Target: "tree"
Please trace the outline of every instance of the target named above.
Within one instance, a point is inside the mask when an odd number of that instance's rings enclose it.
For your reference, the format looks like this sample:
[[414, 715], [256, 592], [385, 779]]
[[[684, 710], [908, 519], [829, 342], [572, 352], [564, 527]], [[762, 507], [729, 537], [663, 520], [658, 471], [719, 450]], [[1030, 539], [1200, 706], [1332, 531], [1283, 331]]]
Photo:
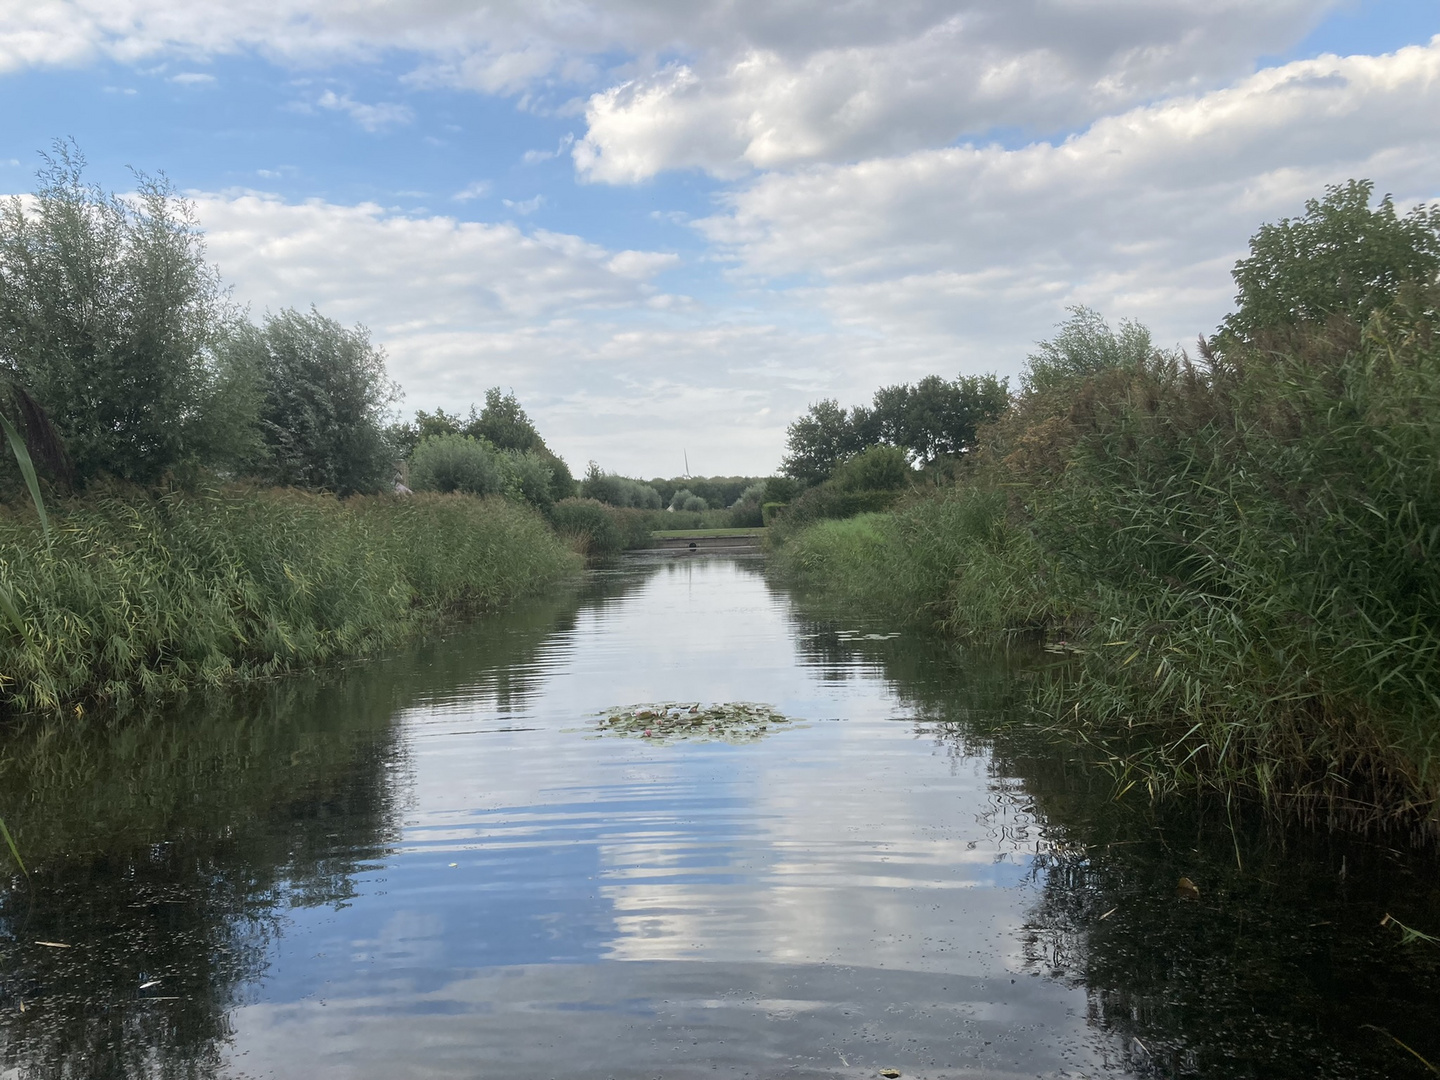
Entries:
[[863, 448], [855, 419], [832, 398], [811, 405], [807, 413], [791, 423], [787, 429], [787, 451], [781, 463], [781, 471], [787, 476], [807, 484], [815, 484], [824, 481], [840, 462]]
[[824, 481], [843, 462], [870, 447], [880, 445], [900, 448], [916, 463], [928, 464], [943, 456], [965, 454], [975, 443], [979, 426], [998, 418], [1009, 402], [1007, 381], [988, 376], [962, 376], [952, 381], [930, 375], [918, 383], [887, 386], [876, 391], [870, 407], [859, 406], [847, 412], [829, 398], [812, 406], [807, 414], [791, 424], [787, 431], [787, 454], [782, 463], [783, 474], [811, 485]]
[[346, 494], [381, 490], [392, 481], [396, 450], [383, 427], [386, 411], [399, 394], [386, 374], [383, 352], [373, 347], [363, 326], [347, 329], [312, 309], [307, 315], [288, 309], [267, 318], [262, 328], [248, 327], [234, 337], [231, 347], [239, 363], [255, 372], [263, 394], [259, 425], [264, 445], [258, 472], [275, 483]]
[[180, 465], [234, 458], [254, 436], [254, 388], [216, 353], [235, 317], [213, 269], [207, 264], [193, 209], [164, 178], [136, 174], [137, 192], [124, 200], [83, 181], [84, 158], [72, 144], [57, 143], [38, 175], [39, 184], [32, 199], [11, 198], [0, 205], [0, 373], [29, 392], [52, 419], [71, 455], [78, 480], [107, 473], [127, 480], [149, 481]]
[[1008, 403], [1008, 385], [992, 376], [962, 376], [952, 381], [931, 375], [914, 385], [904, 384], [882, 388], [876, 392], [870, 410], [855, 410], [854, 415], [864, 417], [858, 426], [866, 445], [888, 445], [906, 450], [914, 462], [924, 465], [941, 457], [963, 454], [974, 445], [979, 426], [998, 417]]
[[485, 438], [498, 448], [522, 452], [544, 448], [544, 442], [513, 392], [502, 395], [498, 386], [486, 390], [485, 403], [477, 422], [471, 421], [476, 430], [465, 433]]
[[1401, 218], [1388, 194], [1371, 209], [1372, 181], [1352, 179], [1345, 184], [1326, 187], [1324, 198], [1307, 200], [1303, 217], [1263, 225], [1249, 241], [1250, 256], [1237, 262], [1232, 274], [1237, 285], [1236, 310], [1222, 323], [1222, 334], [1250, 341], [1258, 332], [1320, 322], [1335, 314], [1359, 320], [1390, 303], [1404, 283], [1432, 284], [1440, 267], [1440, 204], [1417, 206]]
[[414, 421], [395, 424], [388, 429], [389, 438], [403, 456], [410, 456], [424, 438], [445, 435], [459, 435], [482, 440], [513, 455], [530, 455], [538, 459], [523, 466], [526, 484], [533, 488], [542, 468], [548, 470], [549, 500], [554, 501], [571, 497], [575, 494], [575, 481], [566, 463], [549, 449], [513, 393], [503, 394], [497, 386], [486, 391], [484, 411], [478, 412], [472, 403], [467, 418], [437, 408], [433, 414], [422, 410], [416, 412]]
[[1098, 312], [1083, 306], [1070, 307], [1071, 317], [1063, 323], [1054, 338], [1037, 344], [1037, 351], [1029, 356], [1024, 377], [1025, 388], [1030, 391], [1051, 389], [1110, 369], [1138, 366], [1150, 358], [1155, 349], [1149, 330], [1134, 320], [1122, 320], [1118, 331], [1113, 330]]

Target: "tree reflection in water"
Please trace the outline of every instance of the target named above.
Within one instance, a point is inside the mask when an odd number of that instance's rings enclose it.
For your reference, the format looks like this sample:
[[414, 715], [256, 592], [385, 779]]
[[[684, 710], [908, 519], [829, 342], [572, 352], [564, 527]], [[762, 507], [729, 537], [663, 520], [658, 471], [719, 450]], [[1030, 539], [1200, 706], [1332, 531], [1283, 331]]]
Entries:
[[[1021, 942], [1031, 976], [1065, 981], [1086, 988], [1092, 1024], [1112, 1035], [1117, 1061], [1139, 1076], [1224, 1078], [1423, 1077], [1434, 1073], [1399, 1044], [1440, 1065], [1440, 947], [1402, 943], [1399, 932], [1379, 925], [1387, 911], [1410, 926], [1440, 928], [1440, 884], [1433, 853], [1402, 852], [1312, 831], [1287, 830], [1231, 807], [1174, 801], [1154, 806], [1139, 792], [1116, 801], [1113, 781], [1073, 746], [1058, 743], [1018, 706], [1017, 686], [1041, 659], [1019, 650], [1006, 654], [962, 650], [906, 636], [880, 640], [853, 629], [853, 621], [811, 603], [799, 617], [810, 663], [844, 677], [844, 658], [862, 655], [886, 674], [916, 732], [962, 762], [983, 748], [991, 751], [995, 827], [1034, 829], [1030, 882], [1037, 894]], [[1198, 898], [1176, 887], [1183, 876], [1197, 885]]]
[[627, 586], [623, 576], [600, 577], [582, 592], [563, 593], [505, 618], [454, 630], [466, 638], [463, 650], [431, 642], [376, 663], [359, 663], [315, 677], [285, 678], [227, 698], [193, 699], [162, 711], [85, 725], [33, 722], [17, 726], [0, 740], [0, 792], [31, 874], [0, 880], [0, 1063], [28, 1078], [131, 1077], [197, 1078], [217, 1075], [230, 1034], [227, 1014], [256, 990], [288, 908], [346, 904], [357, 873], [382, 861], [396, 839], [407, 790], [405, 757], [393, 720], [407, 706], [440, 700], [479, 683], [501, 701], [517, 702], [529, 691], [524, 662], [546, 635], [571, 625], [582, 601], [601, 603]]

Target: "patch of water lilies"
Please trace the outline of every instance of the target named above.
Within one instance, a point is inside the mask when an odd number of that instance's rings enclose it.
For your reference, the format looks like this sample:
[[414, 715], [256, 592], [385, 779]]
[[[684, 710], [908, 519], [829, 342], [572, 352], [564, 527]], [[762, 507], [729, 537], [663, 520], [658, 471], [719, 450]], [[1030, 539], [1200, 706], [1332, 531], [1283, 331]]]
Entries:
[[599, 715], [598, 726], [601, 733], [668, 742], [681, 740], [702, 741], [752, 742], [764, 737], [777, 728], [796, 725], [794, 721], [767, 705], [751, 703], [706, 703], [688, 701], [650, 703], [609, 709]]

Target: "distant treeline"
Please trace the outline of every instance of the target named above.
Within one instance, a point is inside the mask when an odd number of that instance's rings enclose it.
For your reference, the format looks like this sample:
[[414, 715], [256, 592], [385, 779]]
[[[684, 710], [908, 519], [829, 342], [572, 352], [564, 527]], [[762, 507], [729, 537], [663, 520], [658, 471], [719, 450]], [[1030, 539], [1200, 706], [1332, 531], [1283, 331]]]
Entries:
[[[1114, 772], [1117, 793], [1187, 792], [1251, 798], [1287, 817], [1440, 839], [1440, 205], [1399, 214], [1388, 198], [1372, 207], [1370, 183], [1352, 180], [1307, 203], [1304, 216], [1261, 227], [1235, 270], [1237, 308], [1192, 356], [1155, 347], [1146, 328], [1132, 322], [1115, 329], [1083, 307], [1029, 358], [1018, 393], [962, 446], [952, 483], [934, 484], [923, 455], [891, 440], [851, 453], [786, 509], [775, 533], [781, 565], [796, 578], [978, 642], [1035, 639], [1064, 661], [1028, 683], [1043, 720], [1057, 736], [1081, 741]], [[839, 519], [871, 507], [848, 505], [836, 494], [887, 460], [897, 473], [890, 512]], [[790, 472], [808, 479], [820, 421], [842, 416], [827, 406], [791, 428]]]

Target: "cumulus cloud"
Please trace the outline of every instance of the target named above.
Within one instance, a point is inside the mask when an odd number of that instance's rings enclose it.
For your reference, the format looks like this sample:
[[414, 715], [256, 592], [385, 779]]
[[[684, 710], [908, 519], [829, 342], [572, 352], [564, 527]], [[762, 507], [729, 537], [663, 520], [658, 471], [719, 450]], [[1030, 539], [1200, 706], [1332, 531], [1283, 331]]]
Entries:
[[1232, 291], [1227, 271], [1259, 222], [1298, 212], [1305, 198], [1351, 176], [1368, 176], [1403, 200], [1435, 197], [1440, 164], [1440, 42], [1383, 56], [1325, 57], [1265, 70], [1222, 90], [1170, 100], [1108, 117], [1058, 144], [1038, 143], [1013, 151], [994, 144], [925, 150], [847, 165], [816, 166], [764, 176], [729, 196], [729, 210], [696, 224], [708, 238], [728, 251], [742, 273], [762, 278], [798, 275], [810, 281], [810, 295], [845, 323], [903, 335], [921, 324], [974, 343], [1003, 341], [1005, 322], [1032, 330], [1067, 303], [1083, 302], [1148, 319], [1171, 341], [1211, 329], [1227, 309]]
[[[573, 235], [436, 216], [406, 217], [372, 204], [292, 203], [260, 192], [197, 195], [196, 201], [211, 257], [252, 313], [313, 305], [344, 323], [364, 322], [389, 353], [391, 373], [407, 391], [407, 408], [464, 407], [492, 385], [513, 386], [553, 444], [576, 466], [595, 456], [610, 468], [644, 471], [682, 440], [717, 468], [771, 469], [780, 444], [784, 421], [754, 415], [778, 399], [788, 414], [807, 402], [807, 358], [817, 339], [766, 324], [742, 325], [685, 306], [654, 303], [665, 298], [650, 279], [679, 262], [673, 253], [608, 249]], [[714, 423], [713, 430], [697, 431], [692, 419], [701, 414]]]
[[[894, 0], [890, 3], [746, 0], [703, 0], [679, 6], [632, 0], [580, 0], [557, 6], [502, 0], [479, 4], [455, 0], [268, 0], [247, 4], [200, 0], [181, 5], [169, 0], [51, 0], [0, 7], [0, 71], [40, 65], [71, 64], [102, 54], [128, 62], [167, 53], [199, 57], [250, 50], [290, 63], [319, 64], [405, 53], [415, 58], [414, 79], [513, 95], [557, 84], [595, 92], [588, 105], [589, 133], [575, 149], [577, 163], [597, 180], [629, 181], [674, 167], [698, 167], [724, 174], [744, 168], [899, 152], [1006, 125], [1040, 131], [1084, 123], [1103, 113], [1162, 95], [1209, 86], [1247, 72], [1258, 57], [1287, 48], [1341, 0], [1096, 0]], [[398, 113], [359, 113], [396, 106], [357, 106], [356, 119], [381, 126], [399, 121]]]
[[669, 168], [699, 168], [724, 176], [812, 161], [848, 160], [950, 143], [961, 136], [1003, 128], [1042, 132], [1064, 129], [1159, 95], [1185, 91], [1239, 74], [1261, 42], [1280, 43], [1326, 5], [1307, 3], [1138, 4], [1126, 2], [1059, 3], [1054, 0], [1016, 0], [1005, 5], [953, 3], [943, 19], [893, 35], [844, 41], [810, 49], [749, 47], [734, 55], [703, 55], [697, 64], [678, 63], [591, 96], [587, 109], [588, 134], [573, 152], [580, 171], [598, 180], [630, 183]]

